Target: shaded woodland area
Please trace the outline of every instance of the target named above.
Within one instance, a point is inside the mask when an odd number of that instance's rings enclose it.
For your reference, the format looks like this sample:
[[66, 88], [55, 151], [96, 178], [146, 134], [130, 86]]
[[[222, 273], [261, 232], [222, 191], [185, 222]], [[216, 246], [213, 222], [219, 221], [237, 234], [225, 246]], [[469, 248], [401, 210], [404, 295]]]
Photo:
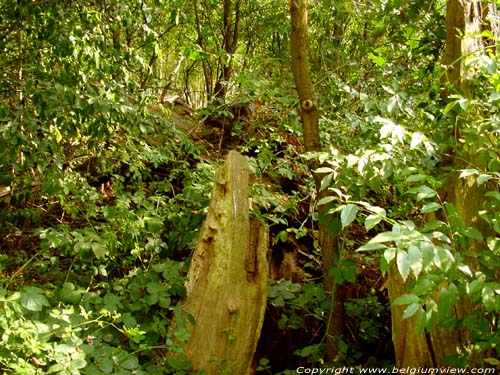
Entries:
[[0, 1], [0, 226], [0, 371], [5, 374], [296, 374], [298, 369], [350, 368], [355, 374], [369, 368], [386, 370], [460, 368], [495, 371], [500, 365], [498, 323], [500, 307], [500, 142], [500, 63], [498, 57], [500, 21], [497, 1], [463, 0], [263, 0]]

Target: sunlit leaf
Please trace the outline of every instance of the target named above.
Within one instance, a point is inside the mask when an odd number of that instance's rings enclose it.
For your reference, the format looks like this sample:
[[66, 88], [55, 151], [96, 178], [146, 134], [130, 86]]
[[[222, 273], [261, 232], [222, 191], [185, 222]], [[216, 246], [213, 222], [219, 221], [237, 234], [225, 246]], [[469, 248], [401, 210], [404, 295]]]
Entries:
[[407, 319], [414, 315], [420, 308], [420, 305], [417, 303], [413, 303], [409, 305], [408, 305], [404, 311], [403, 313], [402, 320]]
[[436, 211], [440, 209], [441, 207], [442, 206], [438, 203], [436, 202], [433, 202], [426, 204], [422, 207], [421, 212], [422, 213], [428, 213]]
[[344, 228], [351, 224], [355, 219], [359, 210], [358, 206], [354, 204], [347, 204], [344, 208], [341, 213], [341, 219], [342, 227]]
[[368, 230], [369, 230], [376, 226], [382, 219], [382, 217], [378, 215], [368, 215], [365, 219], [365, 229]]
[[405, 281], [409, 275], [410, 271], [410, 263], [409, 259], [408, 254], [406, 251], [402, 250], [398, 250], [397, 253], [396, 259], [397, 265], [398, 270], [403, 280]]

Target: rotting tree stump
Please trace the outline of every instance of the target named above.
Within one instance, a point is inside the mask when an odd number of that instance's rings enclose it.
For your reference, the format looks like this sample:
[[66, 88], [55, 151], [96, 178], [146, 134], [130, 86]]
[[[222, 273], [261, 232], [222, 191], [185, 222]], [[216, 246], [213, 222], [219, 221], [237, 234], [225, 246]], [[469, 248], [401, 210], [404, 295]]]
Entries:
[[245, 157], [232, 150], [228, 155], [224, 166], [217, 171], [207, 217], [202, 227], [198, 243], [191, 262], [186, 285], [187, 293], [183, 306], [184, 311], [194, 317], [195, 325], [191, 327], [192, 333], [190, 340], [184, 347], [186, 356], [191, 360], [195, 371], [206, 370], [209, 375], [230, 374], [249, 375], [252, 360], [261, 331], [266, 307], [268, 266], [267, 261], [268, 239], [268, 229], [266, 225], [250, 218], [249, 213], [248, 180], [248, 165]]

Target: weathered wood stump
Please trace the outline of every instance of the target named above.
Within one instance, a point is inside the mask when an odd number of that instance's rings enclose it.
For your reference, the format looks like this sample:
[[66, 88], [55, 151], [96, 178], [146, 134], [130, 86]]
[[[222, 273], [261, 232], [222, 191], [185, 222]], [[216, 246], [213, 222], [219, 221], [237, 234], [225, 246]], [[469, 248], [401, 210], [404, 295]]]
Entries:
[[186, 356], [192, 361], [194, 370], [206, 370], [209, 375], [230, 374], [247, 375], [250, 371], [251, 363], [261, 331], [266, 306], [268, 265], [267, 266], [268, 232], [267, 226], [249, 218], [248, 178], [248, 165], [244, 156], [232, 150], [228, 155], [224, 166], [217, 171], [209, 207], [208, 215], [202, 227], [199, 240], [188, 272], [187, 295], [183, 305], [184, 311], [194, 316], [195, 324], [192, 328], [192, 335], [185, 347]]

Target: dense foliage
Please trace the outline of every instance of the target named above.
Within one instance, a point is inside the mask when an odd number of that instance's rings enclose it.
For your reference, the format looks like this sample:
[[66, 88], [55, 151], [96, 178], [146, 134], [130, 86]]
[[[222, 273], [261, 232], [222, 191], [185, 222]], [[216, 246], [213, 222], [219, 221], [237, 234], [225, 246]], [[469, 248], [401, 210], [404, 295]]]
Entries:
[[[330, 302], [321, 284], [321, 259], [317, 237], [317, 220], [330, 220], [330, 231], [341, 238], [341, 252], [330, 272], [348, 291], [346, 336], [338, 339], [338, 364], [353, 366], [393, 366], [389, 307], [384, 279], [392, 261], [409, 290], [394, 303], [407, 306], [403, 318], [416, 317], [419, 334], [435, 326], [468, 330], [468, 346], [448, 363], [463, 366], [500, 365], [497, 359], [500, 249], [500, 167], [498, 137], [500, 71], [494, 45], [466, 59], [468, 91], [450, 89], [452, 96], [445, 98], [440, 60], [444, 44], [446, 7], [443, 1], [312, 1], [310, 16], [310, 63], [319, 105], [323, 153], [304, 154], [298, 106], [289, 65], [289, 27], [286, 6], [277, 0], [230, 2], [240, 31], [233, 34], [238, 47], [232, 52], [224, 42], [227, 23], [221, 2], [204, 0], [39, 2], [1, 0], [0, 5], [1, 54], [0, 111], [0, 370], [8, 374], [188, 374], [190, 362], [169, 353], [180, 353], [190, 334], [180, 307], [189, 261], [207, 209], [214, 169], [228, 149], [235, 148], [247, 156], [253, 175], [251, 214], [270, 225], [272, 236], [268, 310], [256, 365], [258, 373], [285, 373], [300, 364], [319, 364], [325, 361], [325, 327], [332, 318], [324, 315]], [[478, 200], [473, 220], [465, 220], [449, 182], [478, 187], [480, 194], [461, 198]], [[308, 163], [312, 158], [321, 161], [322, 187], [331, 193], [317, 203]], [[456, 317], [449, 312], [465, 300], [469, 307], [464, 316]], [[328, 206], [327, 217], [316, 217], [316, 204]], [[224, 98], [217, 94], [217, 82], [227, 88]]]

